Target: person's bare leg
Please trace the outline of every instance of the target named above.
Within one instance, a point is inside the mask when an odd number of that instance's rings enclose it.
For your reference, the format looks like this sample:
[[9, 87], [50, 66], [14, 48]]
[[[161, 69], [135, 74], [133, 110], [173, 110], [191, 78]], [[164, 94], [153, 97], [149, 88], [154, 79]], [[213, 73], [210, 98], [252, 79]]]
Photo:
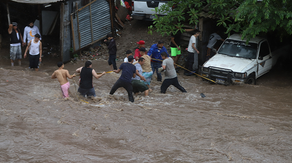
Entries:
[[35, 71], [38, 71], [38, 68], [35, 68]]
[[15, 61], [11, 60], [11, 66], [14, 66], [14, 62]]
[[18, 63], [20, 67], [21, 65], [21, 60], [19, 58]]
[[111, 71], [113, 71], [113, 65], [110, 65]]
[[148, 96], [149, 94], [149, 89], [145, 91], [144, 92], [145, 96]]
[[152, 88], [151, 90], [150, 85], [147, 85], [147, 86], [149, 89], [148, 88], [149, 92], [152, 92]]

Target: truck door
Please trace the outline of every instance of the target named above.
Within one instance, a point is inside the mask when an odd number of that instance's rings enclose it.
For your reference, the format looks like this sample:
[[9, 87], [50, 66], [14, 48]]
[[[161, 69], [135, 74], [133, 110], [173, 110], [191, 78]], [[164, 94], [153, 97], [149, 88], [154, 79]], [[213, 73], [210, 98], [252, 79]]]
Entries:
[[266, 41], [265, 41], [260, 44], [260, 49], [259, 54], [257, 68], [258, 66], [258, 74], [257, 78], [268, 72], [272, 67], [272, 58], [268, 42]]

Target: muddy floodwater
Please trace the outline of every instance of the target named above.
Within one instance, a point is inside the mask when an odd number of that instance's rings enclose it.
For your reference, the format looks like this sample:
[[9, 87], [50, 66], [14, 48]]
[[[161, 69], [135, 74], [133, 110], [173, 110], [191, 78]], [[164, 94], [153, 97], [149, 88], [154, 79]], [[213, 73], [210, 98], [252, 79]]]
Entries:
[[[70, 79], [70, 96], [75, 100], [71, 101], [63, 101], [60, 86], [57, 79], [51, 79], [51, 74], [58, 67], [54, 65], [43, 67], [37, 72], [27, 70], [24, 66], [11, 68], [7, 65], [0, 69], [0, 162], [99, 162], [103, 163], [130, 162], [136, 163], [151, 162], [256, 162], [271, 162], [284, 163], [292, 162], [292, 73], [288, 72], [271, 72], [260, 78], [257, 85], [240, 85], [226, 86], [210, 84], [194, 76], [183, 76], [182, 70], [178, 76], [179, 82], [189, 93], [181, 93], [175, 87], [170, 87], [165, 95], [159, 93], [161, 83], [154, 80], [151, 85], [152, 91], [149, 97], [145, 97], [141, 94], [137, 95], [134, 103], [128, 102], [127, 92], [121, 87], [112, 97], [108, 93], [120, 74], [107, 74], [99, 79], [93, 81], [97, 96], [102, 99], [97, 103], [89, 99], [77, 99], [76, 92], [78, 78]], [[109, 68], [104, 60], [95, 60], [92, 67], [98, 72], [109, 71]], [[75, 64], [71, 63], [64, 65], [72, 75], [75, 69], [83, 65], [83, 60]], [[205, 98], [200, 97], [201, 92], [205, 94]]]

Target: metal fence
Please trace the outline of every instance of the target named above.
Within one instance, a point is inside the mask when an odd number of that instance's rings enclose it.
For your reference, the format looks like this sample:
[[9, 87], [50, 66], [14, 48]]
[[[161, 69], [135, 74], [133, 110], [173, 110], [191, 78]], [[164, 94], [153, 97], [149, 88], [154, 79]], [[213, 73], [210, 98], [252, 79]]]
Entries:
[[81, 8], [76, 10], [75, 12], [71, 14], [71, 23], [73, 42], [73, 47], [74, 51], [76, 51], [87, 46], [99, 41], [103, 38], [109, 33], [111, 32], [111, 21], [110, 8], [109, 3], [105, 0], [93, 0], [92, 2], [85, 6]]

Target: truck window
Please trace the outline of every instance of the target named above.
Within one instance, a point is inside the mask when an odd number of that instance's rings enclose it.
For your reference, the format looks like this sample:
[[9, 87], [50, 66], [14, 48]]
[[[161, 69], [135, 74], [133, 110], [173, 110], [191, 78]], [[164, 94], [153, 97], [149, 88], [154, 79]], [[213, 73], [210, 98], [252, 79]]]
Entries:
[[259, 57], [263, 58], [264, 57], [268, 55], [269, 55], [270, 51], [269, 50], [269, 46], [267, 42], [268, 41], [266, 41], [262, 43], [260, 49]]
[[223, 54], [234, 57], [245, 58], [250, 59], [254, 59], [256, 58], [257, 50], [257, 44], [253, 43], [246, 44], [244, 41], [239, 41], [235, 40], [227, 39], [221, 47], [218, 52], [219, 54]]

